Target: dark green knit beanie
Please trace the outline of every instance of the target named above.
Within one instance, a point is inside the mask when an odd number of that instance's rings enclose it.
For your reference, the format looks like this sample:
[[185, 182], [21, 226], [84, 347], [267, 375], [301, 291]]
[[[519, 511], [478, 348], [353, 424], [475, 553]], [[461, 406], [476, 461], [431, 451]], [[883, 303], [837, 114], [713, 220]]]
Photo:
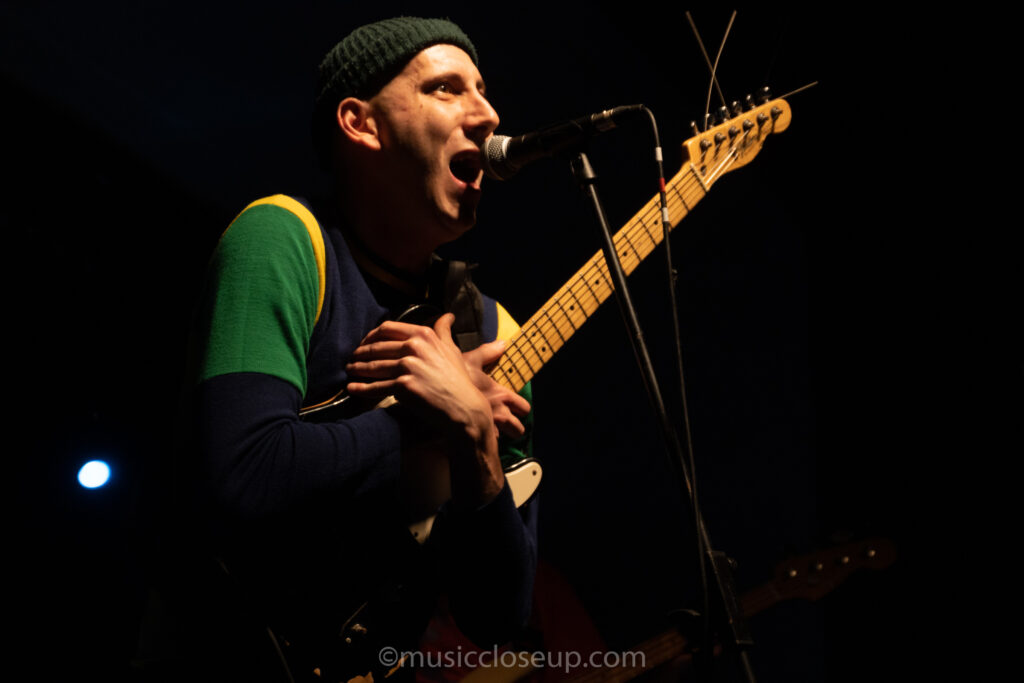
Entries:
[[342, 100], [351, 96], [363, 99], [371, 97], [399, 73], [412, 58], [422, 50], [432, 45], [441, 43], [454, 45], [462, 49], [478, 64], [477, 53], [471, 41], [457, 25], [446, 19], [428, 19], [412, 17], [397, 17], [362, 26], [351, 32], [328, 53], [320, 64], [313, 122], [314, 143], [319, 151], [323, 151], [337, 105]]

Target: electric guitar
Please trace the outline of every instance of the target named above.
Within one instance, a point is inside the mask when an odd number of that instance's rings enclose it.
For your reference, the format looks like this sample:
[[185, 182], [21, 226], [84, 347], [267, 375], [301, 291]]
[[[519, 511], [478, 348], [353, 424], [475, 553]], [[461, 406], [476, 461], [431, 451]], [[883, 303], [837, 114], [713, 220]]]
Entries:
[[[784, 131], [792, 120], [789, 105], [781, 98], [760, 105], [689, 139], [683, 145], [685, 160], [682, 168], [666, 185], [668, 221], [674, 229], [722, 176], [747, 164], [758, 154], [770, 134]], [[612, 293], [613, 285], [603, 252], [599, 251], [528, 320], [508, 343], [506, 351], [490, 375], [497, 382], [518, 392], [589, 318]], [[664, 240], [659, 197], [655, 195], [612, 238], [625, 275], [630, 274]]]
[[[789, 106], [782, 98], [766, 102], [689, 139], [683, 145], [685, 160], [682, 168], [666, 185], [668, 222], [673, 228], [683, 219], [722, 176], [751, 162], [760, 151], [769, 135], [786, 130], [792, 117]], [[508, 341], [505, 353], [489, 374], [496, 382], [518, 393], [612, 293], [613, 286], [603, 252], [597, 252]], [[624, 271], [628, 276], [663, 240], [662, 215], [659, 198], [655, 195], [612, 238]], [[520, 505], [532, 496], [540, 482], [542, 472], [539, 463], [529, 458], [505, 474], [516, 504]], [[357, 643], [367, 631], [361, 609], [342, 628], [337, 638], [342, 660], [368, 656]], [[299, 416], [308, 420], [336, 419], [338, 413], [349, 412], [350, 397], [343, 391], [324, 403], [303, 408]], [[421, 543], [429, 536], [434, 516], [410, 525], [411, 534]], [[439, 481], [430, 509], [435, 512], [448, 498], [447, 481]], [[315, 679], [339, 679], [317, 667]], [[295, 667], [293, 671], [314, 671], [309, 663]], [[287, 660], [290, 644], [283, 644]]]
[[[774, 579], [743, 594], [739, 599], [744, 616], [750, 617], [784, 600], [797, 599], [815, 601], [826, 595], [856, 571], [863, 568], [878, 570], [889, 566], [896, 560], [896, 551], [893, 542], [884, 538], [872, 538], [784, 561], [776, 567]], [[569, 683], [621, 683], [631, 680], [645, 672], [689, 653], [690, 649], [686, 638], [676, 630], [669, 630], [631, 648], [644, 653], [644, 659], [639, 663], [614, 667], [599, 668], [570, 679]]]
[[[612, 293], [613, 285], [603, 252], [598, 251], [508, 340], [506, 351], [490, 374], [496, 383], [519, 392], [589, 318]], [[783, 131], [790, 125], [791, 113], [788, 103], [780, 98], [761, 104], [687, 140], [683, 145], [685, 160], [681, 169], [666, 185], [668, 222], [674, 229], [722, 176], [751, 162], [760, 151], [769, 135]], [[662, 242], [664, 236], [659, 196], [653, 196], [612, 238], [624, 272], [628, 275]], [[539, 485], [542, 475], [540, 463], [528, 458], [506, 470], [506, 478], [516, 504], [520, 505], [531, 497]], [[303, 409], [299, 415], [306, 419], [318, 419], [344, 405], [350, 399], [344, 391], [324, 403]], [[426, 507], [435, 510], [449, 498], [446, 477], [440, 477]], [[434, 516], [427, 515], [410, 525], [410, 531], [418, 541], [424, 542], [429, 535]]]
[[[772, 580], [739, 596], [742, 612], [747, 617], [751, 617], [783, 601], [794, 599], [815, 601], [825, 596], [857, 571], [863, 569], [881, 570], [889, 566], [897, 559], [895, 545], [887, 538], [869, 538], [786, 560], [777, 566]], [[480, 683], [484, 681], [507, 681], [530, 680], [543, 682], [558, 681], [565, 683], [624, 683], [681, 657], [689, 657], [691, 652], [687, 638], [675, 629], [671, 629], [629, 648], [631, 656], [623, 656], [619, 665], [577, 669], [582, 673], [570, 675], [557, 669], [534, 669], [528, 662], [530, 658], [521, 658], [522, 666], [502, 666], [498, 663], [470, 671], [462, 679], [462, 683]], [[545, 647], [551, 651], [553, 643], [545, 642]], [[642, 657], [632, 656], [642, 653]]]

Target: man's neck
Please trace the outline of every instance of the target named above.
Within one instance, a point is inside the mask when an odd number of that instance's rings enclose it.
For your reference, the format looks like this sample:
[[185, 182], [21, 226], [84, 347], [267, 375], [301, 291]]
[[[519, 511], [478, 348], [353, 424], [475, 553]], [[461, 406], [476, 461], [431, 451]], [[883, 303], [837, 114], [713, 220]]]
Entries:
[[339, 208], [349, 231], [354, 235], [363, 249], [367, 251], [377, 260], [414, 277], [423, 275], [429, 268], [434, 251], [438, 245], [431, 243], [424, 239], [429, 232], [395, 218], [387, 209], [376, 206], [366, 209], [367, 202], [342, 200]]
[[376, 260], [381, 261], [400, 271], [415, 277], [423, 275], [428, 269], [434, 249], [429, 245], [418, 245], [409, 240], [409, 230], [389, 230], [384, 225], [361, 229], [358, 224], [352, 224], [352, 230], [362, 245]]

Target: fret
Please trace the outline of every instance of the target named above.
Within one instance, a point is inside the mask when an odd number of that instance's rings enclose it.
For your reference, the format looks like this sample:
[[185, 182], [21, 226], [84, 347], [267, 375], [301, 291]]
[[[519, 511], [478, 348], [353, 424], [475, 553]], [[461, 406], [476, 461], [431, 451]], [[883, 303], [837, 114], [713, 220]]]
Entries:
[[506, 358], [502, 357], [498, 362], [496, 366], [490, 373], [491, 378], [499, 384], [517, 391], [522, 387], [516, 387], [512, 379], [508, 369], [510, 362]]
[[536, 315], [542, 315], [547, 318], [555, 332], [559, 335], [560, 341], [558, 348], [560, 348], [567, 340], [569, 338], [562, 334], [557, 325], [551, 317], [550, 312], [550, 307], [551, 302]]
[[529, 339], [531, 344], [535, 345], [534, 338], [539, 335], [539, 340], [541, 343], [540, 353], [541, 357], [547, 360], [554, 354], [558, 347], [552, 345], [551, 341], [545, 336], [542, 330], [538, 329], [534, 329], [529, 335], [524, 334], [523, 337]]
[[559, 296], [558, 302], [559, 309], [566, 320], [572, 328], [572, 332], [575, 332], [578, 328], [573, 319], [576, 312], [576, 305], [572, 303], [568, 304], [570, 308], [566, 309], [564, 301], [565, 295], [569, 293], [564, 287]]
[[[543, 359], [538, 358], [537, 366], [535, 369], [526, 352], [524, 344], [516, 344], [507, 348], [506, 354], [513, 357], [517, 354], [519, 358], [529, 371], [530, 376], [543, 366]], [[521, 364], [516, 360], [517, 366]]]
[[[578, 273], [573, 281], [573, 285], [569, 290], [574, 299], [577, 301], [586, 318], [595, 312], [602, 302], [595, 297], [587, 282], [587, 279], [583, 273]], [[590, 293], [590, 297], [585, 296]]]
[[627, 230], [623, 230], [621, 233], [624, 244], [628, 246], [636, 260], [635, 264], [631, 261], [629, 253], [620, 254], [620, 258], [622, 261], [623, 268], [626, 270], [627, 274], [637, 267], [642, 258], [637, 251], [631, 240]]
[[588, 283], [592, 282], [593, 286], [599, 288], [594, 297], [603, 302], [612, 294], [613, 288], [605, 274], [596, 265], [592, 265], [588, 271], [587, 276]]
[[587, 289], [594, 301], [594, 311], [598, 308], [603, 301], [594, 290], [590, 283], [590, 273], [588, 272], [584, 274], [580, 274], [579, 279]]
[[[681, 191], [680, 187], [678, 185], [674, 185], [671, 189], [674, 195], [683, 206], [684, 209], [683, 214], [684, 216], [689, 213], [690, 207]], [[676, 208], [670, 200], [669, 204], [670, 218], [672, 213], [673, 208]], [[672, 195], [668, 195], [670, 199]]]
[[641, 218], [633, 222], [629, 230], [629, 239], [638, 257], [638, 265], [657, 247], [658, 243], [654, 241], [651, 235], [646, 229]]
[[[517, 364], [510, 358], [508, 364], [515, 372], [521, 381], [516, 390], [520, 390], [532, 377], [532, 372], [529, 377], [524, 376]], [[515, 380], [511, 377], [508, 371], [510, 369], [506, 366], [504, 369], [506, 375], [513, 384], [515, 384]]]
[[660, 243], [663, 238], [663, 232], [660, 228], [660, 222], [659, 214], [656, 214], [653, 224], [657, 225], [659, 229], [655, 232], [652, 228], [648, 226], [646, 221], [642, 219], [638, 221], [638, 224], [647, 238], [651, 245], [649, 250], [646, 251], [645, 256], [652, 252]]
[[[538, 363], [542, 367], [550, 355], [549, 353], [547, 358], [543, 352], [538, 349], [531, 336], [521, 332], [517, 337], [514, 346], [517, 348], [524, 348], [528, 345], [538, 359]], [[541, 337], [545, 342], [542, 348], [546, 348], [549, 346], [542, 332], [538, 329], [533, 329], [531, 334], [535, 336], [540, 331]], [[523, 351], [523, 356], [527, 355]]]
[[[539, 359], [539, 365], [538, 369], [543, 366], [547, 359], [542, 354], [537, 348], [532, 339], [530, 335], [523, 335], [521, 339], [525, 340], [533, 351], [535, 356]], [[521, 344], [516, 346], [521, 346]], [[532, 371], [532, 365], [531, 368]]]

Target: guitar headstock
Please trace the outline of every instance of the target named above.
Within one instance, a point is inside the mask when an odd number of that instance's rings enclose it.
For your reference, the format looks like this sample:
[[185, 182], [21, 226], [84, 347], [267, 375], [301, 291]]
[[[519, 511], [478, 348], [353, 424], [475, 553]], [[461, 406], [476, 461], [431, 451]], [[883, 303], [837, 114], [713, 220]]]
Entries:
[[755, 107], [692, 137], [683, 144], [683, 151], [707, 188], [723, 174], [747, 164], [759, 153], [768, 135], [786, 130], [791, 120], [790, 107], [785, 100], [775, 99]]
[[777, 566], [773, 585], [782, 597], [816, 600], [825, 595], [854, 572], [861, 568], [880, 569], [888, 566], [895, 561], [896, 552], [894, 545], [889, 539], [873, 538], [860, 542], [852, 543], [786, 561]]

